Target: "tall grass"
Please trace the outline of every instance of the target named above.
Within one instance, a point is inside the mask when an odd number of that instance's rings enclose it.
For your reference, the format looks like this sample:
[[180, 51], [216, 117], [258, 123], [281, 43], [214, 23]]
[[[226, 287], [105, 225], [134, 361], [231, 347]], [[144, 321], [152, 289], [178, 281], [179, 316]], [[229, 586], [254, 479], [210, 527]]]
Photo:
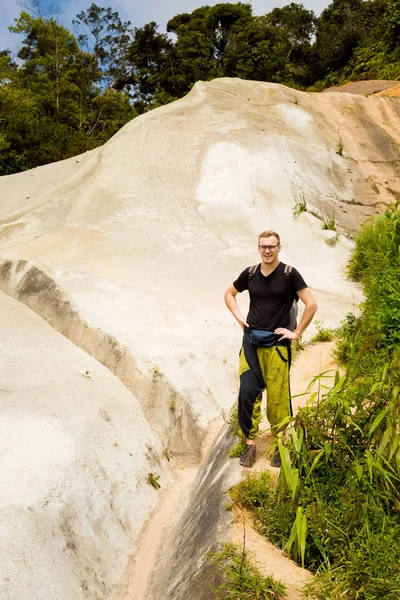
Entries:
[[270, 576], [264, 576], [257, 570], [247, 552], [239, 547], [232, 544], [226, 544], [220, 552], [210, 553], [208, 557], [211, 563], [220, 575], [222, 582], [217, 586], [213, 587], [214, 596], [218, 600], [279, 600], [285, 597], [286, 587], [284, 584]]

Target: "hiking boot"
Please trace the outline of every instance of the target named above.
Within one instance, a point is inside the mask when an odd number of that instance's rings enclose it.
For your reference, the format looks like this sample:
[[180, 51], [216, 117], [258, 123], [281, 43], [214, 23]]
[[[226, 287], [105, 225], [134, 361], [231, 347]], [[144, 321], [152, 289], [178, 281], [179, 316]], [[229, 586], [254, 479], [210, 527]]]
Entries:
[[250, 468], [254, 465], [256, 452], [256, 446], [253, 444], [246, 444], [246, 446], [244, 452], [240, 458], [239, 462], [241, 466]]
[[272, 467], [279, 468], [280, 468], [282, 464], [280, 455], [279, 450], [276, 449], [273, 455], [272, 455], [270, 463]]

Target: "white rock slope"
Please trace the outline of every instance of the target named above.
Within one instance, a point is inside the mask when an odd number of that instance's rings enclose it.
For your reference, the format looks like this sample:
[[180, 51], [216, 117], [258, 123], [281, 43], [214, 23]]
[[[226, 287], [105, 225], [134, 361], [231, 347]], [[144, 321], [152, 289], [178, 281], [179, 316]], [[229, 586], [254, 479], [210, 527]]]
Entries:
[[[49, 600], [84, 597], [88, 588], [104, 600], [112, 598], [156, 492], [143, 482], [150, 471], [168, 478], [164, 449], [187, 460], [196, 460], [207, 424], [234, 403], [236, 392], [236, 362], [241, 333], [223, 305], [222, 293], [244, 268], [258, 261], [256, 237], [263, 229], [276, 229], [282, 236], [282, 260], [297, 267], [315, 292], [321, 307], [317, 318], [333, 327], [358, 304], [359, 291], [343, 277], [352, 244], [343, 231], [355, 231], [366, 216], [375, 215], [400, 194], [400, 113], [398, 100], [331, 93], [310, 95], [273, 84], [224, 79], [196, 85], [188, 97], [135, 119], [102, 147], [81, 156], [0, 179], [0, 289], [44, 318], [54, 329], [18, 303], [2, 295], [1, 398], [1, 445], [5, 459], [1, 471], [3, 496], [0, 518], [4, 575], [0, 580], [0, 596], [12, 600]], [[335, 219], [342, 234], [337, 241], [325, 238], [322, 219]], [[308, 210], [295, 219], [293, 213], [295, 202], [306, 199]], [[86, 379], [79, 371], [88, 369], [94, 376]]]
[[0, 381], [1, 416], [0, 423], [0, 598], [6, 600], [58, 600], [75, 599], [93, 598], [113, 598], [135, 539], [158, 494], [146, 481], [149, 471], [161, 475], [160, 483], [165, 486], [169, 477], [162, 445], [150, 429], [139, 403], [114, 375], [60, 334], [29, 309], [0, 293], [0, 338], [1, 342]]

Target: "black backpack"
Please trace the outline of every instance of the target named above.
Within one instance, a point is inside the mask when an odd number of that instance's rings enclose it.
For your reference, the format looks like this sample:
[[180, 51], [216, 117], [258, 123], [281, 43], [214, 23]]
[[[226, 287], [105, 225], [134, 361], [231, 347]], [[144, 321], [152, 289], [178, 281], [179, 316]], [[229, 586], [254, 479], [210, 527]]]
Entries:
[[[290, 309], [289, 316], [289, 322], [287, 328], [293, 332], [297, 325], [298, 307], [298, 303], [296, 299], [294, 299]], [[290, 296], [290, 274], [293, 268], [289, 265], [286, 265], [284, 271], [286, 279], [288, 283], [288, 292]], [[255, 274], [258, 264], [250, 267], [248, 274], [248, 279], [251, 280]]]

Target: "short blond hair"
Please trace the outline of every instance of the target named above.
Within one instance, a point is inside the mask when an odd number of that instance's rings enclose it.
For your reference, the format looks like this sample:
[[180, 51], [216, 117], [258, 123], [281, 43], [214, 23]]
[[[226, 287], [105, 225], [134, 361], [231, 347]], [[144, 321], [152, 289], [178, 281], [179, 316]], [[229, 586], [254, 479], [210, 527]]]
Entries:
[[272, 236], [276, 238], [279, 246], [280, 244], [280, 238], [279, 234], [274, 231], [270, 230], [268, 230], [259, 234], [258, 239], [258, 243], [260, 240], [260, 238], [265, 238], [272, 237]]

